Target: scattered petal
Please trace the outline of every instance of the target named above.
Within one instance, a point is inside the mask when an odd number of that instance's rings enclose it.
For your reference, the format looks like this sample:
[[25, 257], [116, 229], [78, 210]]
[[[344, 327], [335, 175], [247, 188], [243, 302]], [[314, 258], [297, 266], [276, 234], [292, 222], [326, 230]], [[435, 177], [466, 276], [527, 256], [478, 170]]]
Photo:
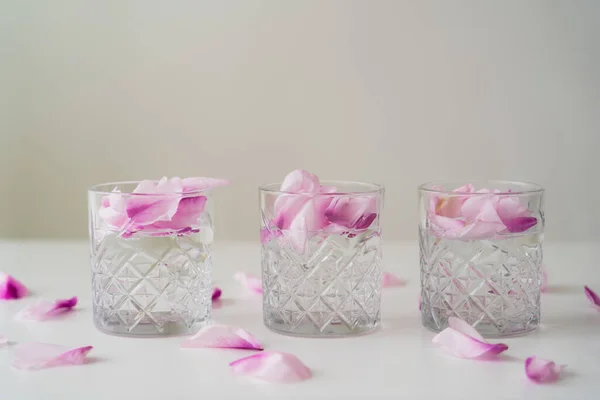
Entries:
[[450, 317], [448, 321], [449, 327], [438, 334], [433, 338], [433, 343], [443, 348], [456, 357], [463, 358], [477, 358], [484, 359], [493, 357], [503, 352], [508, 349], [507, 345], [501, 343], [497, 344], [490, 344], [470, 325], [464, 321], [458, 318]]
[[600, 310], [600, 298], [593, 290], [586, 286], [585, 285], [584, 290], [586, 295], [588, 299], [589, 299], [593, 306]]
[[402, 286], [406, 285], [406, 281], [402, 279], [391, 273], [385, 272], [383, 272], [382, 277], [382, 286], [383, 288], [392, 287]]
[[295, 356], [289, 353], [275, 352], [264, 352], [239, 359], [229, 364], [236, 374], [250, 376], [262, 380], [272, 382], [290, 383], [305, 380], [311, 378], [312, 374], [309, 368], [305, 365]]
[[212, 301], [218, 300], [221, 296], [222, 295], [222, 291], [220, 288], [216, 287], [213, 288], [212, 297]]
[[72, 298], [63, 300], [57, 300], [53, 302], [45, 301], [41, 301], [34, 305], [25, 308], [16, 316], [20, 319], [25, 320], [35, 320], [40, 321], [55, 317], [71, 310], [75, 307], [78, 301], [77, 296]]
[[8, 274], [0, 273], [0, 300], [10, 300], [22, 298], [28, 294], [28, 289], [20, 282]]
[[547, 270], [545, 264], [542, 264], [541, 267], [541, 287], [540, 285], [541, 292], [545, 292], [547, 290], [548, 286], [548, 277]]
[[263, 289], [262, 288], [262, 280], [255, 276], [241, 272], [239, 272], [234, 275], [234, 279], [239, 282], [243, 285], [250, 291], [255, 293], [262, 294]]
[[34, 370], [65, 365], [78, 365], [83, 364], [88, 353], [92, 350], [93, 346], [88, 346], [72, 349], [68, 347], [58, 345], [42, 343], [26, 343], [15, 346], [15, 357], [12, 366], [19, 369]]
[[263, 350], [261, 343], [251, 334], [244, 329], [230, 326], [214, 324], [206, 327], [201, 330], [194, 336], [184, 341], [181, 345], [182, 348], [223, 348], [240, 349]]
[[547, 383], [557, 381], [565, 365], [556, 365], [555, 362], [548, 360], [540, 359], [535, 356], [530, 356], [525, 361], [525, 371], [528, 378], [537, 383]]

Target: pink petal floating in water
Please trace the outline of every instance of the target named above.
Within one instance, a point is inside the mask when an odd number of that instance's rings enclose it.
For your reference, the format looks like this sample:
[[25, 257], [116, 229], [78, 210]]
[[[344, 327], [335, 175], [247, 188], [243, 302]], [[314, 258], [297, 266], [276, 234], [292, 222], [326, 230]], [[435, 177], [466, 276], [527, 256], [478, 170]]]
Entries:
[[24, 320], [35, 320], [40, 321], [55, 317], [71, 310], [75, 307], [78, 301], [78, 297], [71, 297], [73, 298], [62, 300], [57, 300], [53, 302], [43, 301], [31, 306], [25, 308], [18, 314], [17, 318]]
[[547, 290], [548, 286], [548, 277], [547, 270], [545, 264], [542, 264], [541, 267], [541, 284], [540, 288], [541, 292], [545, 292]]
[[332, 223], [343, 226], [350, 229], [367, 229], [377, 216], [377, 201], [375, 197], [371, 196], [362, 196], [358, 197], [339, 197], [332, 200], [325, 209], [324, 214], [327, 219]]
[[537, 218], [533, 217], [518, 217], [516, 218], [503, 220], [503, 222], [509, 232], [514, 233], [518, 233], [523, 232], [529, 229], [537, 224]]
[[525, 361], [525, 371], [528, 378], [537, 383], [547, 383], [556, 381], [559, 377], [565, 365], [556, 365], [553, 361], [540, 359], [535, 356], [530, 356]]
[[225, 325], [214, 324], [206, 327], [201, 330], [194, 336], [184, 341], [181, 345], [182, 348], [223, 348], [240, 349], [263, 350], [261, 343], [251, 334], [244, 329]]
[[301, 209], [294, 217], [288, 229], [285, 234], [291, 243], [298, 252], [304, 252], [308, 238], [312, 233], [320, 231], [327, 226], [329, 222], [325, 216], [325, 211], [331, 199], [326, 198], [316, 198], [306, 201]]
[[433, 343], [443, 348], [456, 357], [463, 358], [479, 358], [483, 359], [493, 357], [503, 352], [508, 349], [507, 345], [501, 343], [497, 344], [490, 344], [470, 325], [464, 321], [458, 318], [450, 317], [448, 321], [449, 327], [438, 334], [433, 338]]
[[275, 352], [264, 352], [233, 361], [230, 365], [234, 372], [239, 375], [244, 375], [266, 381], [273, 382], [289, 383], [301, 381], [311, 378], [312, 374], [309, 368], [305, 365], [295, 356], [289, 353]]
[[463, 221], [434, 214], [429, 214], [429, 220], [436, 235], [450, 237], [458, 237], [464, 229], [465, 225]]
[[9, 343], [8, 337], [4, 336], [5, 335], [0, 335], [0, 348], [8, 345]]
[[239, 282], [244, 286], [250, 291], [255, 293], [262, 294], [263, 291], [262, 286], [262, 280], [255, 276], [241, 272], [239, 272], [234, 275], [234, 279]]
[[12, 366], [19, 369], [34, 370], [65, 365], [78, 365], [83, 364], [88, 353], [92, 350], [93, 346], [88, 346], [72, 349], [68, 347], [58, 345], [34, 342], [21, 344], [15, 347], [15, 357]]
[[282, 192], [297, 193], [319, 193], [321, 189], [320, 181], [317, 176], [305, 170], [298, 169], [289, 173], [284, 179], [281, 185], [280, 189]]
[[382, 287], [384, 288], [391, 287], [404, 286], [406, 283], [406, 281], [389, 272], [383, 272], [382, 277]]
[[[451, 218], [456, 218], [461, 216], [461, 209], [466, 200], [470, 198], [468, 195], [474, 192], [474, 188], [472, 184], [468, 184], [453, 190], [453, 193], [460, 194], [457, 196], [447, 195], [439, 197], [432, 195], [433, 203], [433, 210], [430, 210], [438, 215]], [[434, 187], [434, 189], [441, 190], [445, 190], [441, 187]]]
[[177, 210], [173, 216], [167, 221], [158, 221], [147, 227], [149, 229], [155, 228], [158, 229], [166, 229], [178, 231], [186, 229], [191, 229], [192, 226], [198, 225], [198, 220], [204, 211], [207, 200], [206, 196], [195, 196], [181, 199], [177, 207]]
[[20, 282], [8, 274], [0, 273], [0, 300], [12, 300], [22, 298], [28, 294], [28, 289]]
[[586, 297], [589, 299], [593, 306], [600, 310], [600, 298], [593, 290], [586, 286], [585, 285], [584, 290]]
[[214, 287], [213, 290], [211, 300], [212, 298], [212, 301], [218, 300], [221, 296], [222, 295], [222, 291], [220, 288], [216, 287]]

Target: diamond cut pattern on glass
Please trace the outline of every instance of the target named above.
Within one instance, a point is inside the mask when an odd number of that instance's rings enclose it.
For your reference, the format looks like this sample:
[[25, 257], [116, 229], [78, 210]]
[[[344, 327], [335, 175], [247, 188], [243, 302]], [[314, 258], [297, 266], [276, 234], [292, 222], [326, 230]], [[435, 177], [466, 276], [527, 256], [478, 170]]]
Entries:
[[432, 330], [439, 331], [446, 328], [448, 317], [453, 316], [466, 320], [485, 336], [502, 336], [527, 332], [538, 326], [540, 317], [540, 297], [542, 246], [537, 234], [523, 235], [497, 240], [464, 241], [447, 239], [428, 235], [426, 230], [420, 229], [420, 252], [422, 300], [422, 317], [424, 325]]
[[308, 240], [305, 251], [300, 254], [282, 235], [262, 246], [263, 283], [264, 287], [263, 306], [265, 324], [272, 329], [289, 334], [327, 336], [368, 332], [378, 325], [380, 318], [381, 276], [380, 267], [381, 258], [380, 239], [378, 232], [366, 232], [351, 238], [340, 235], [328, 235], [316, 234]]

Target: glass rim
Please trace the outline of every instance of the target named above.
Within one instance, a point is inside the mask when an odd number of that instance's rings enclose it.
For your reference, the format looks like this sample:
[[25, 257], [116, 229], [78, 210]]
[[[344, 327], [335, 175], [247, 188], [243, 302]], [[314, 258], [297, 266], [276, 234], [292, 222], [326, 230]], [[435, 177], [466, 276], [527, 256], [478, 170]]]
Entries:
[[[96, 184], [88, 187], [88, 193], [108, 195], [117, 193], [121, 195], [136, 196], [168, 197], [175, 196], [180, 196], [191, 197], [195, 195], [201, 195], [210, 193], [213, 188], [181, 192], [159, 193], [133, 193], [132, 191], [116, 192], [113, 191], [115, 187], [126, 185], [136, 185], [142, 182], [142, 180], [134, 180], [130, 181], [118, 181]], [[159, 182], [159, 180], [149, 180], [153, 182]]]
[[260, 192], [278, 195], [291, 195], [319, 197], [344, 196], [350, 196], [373, 195], [383, 193], [385, 189], [384, 185], [370, 182], [338, 180], [321, 180], [320, 183], [326, 186], [331, 186], [342, 185], [350, 186], [352, 185], [365, 188], [365, 190], [360, 190], [325, 193], [303, 193], [284, 191], [280, 190], [282, 182], [278, 182], [261, 185], [258, 188]]
[[451, 184], [457, 184], [460, 182], [454, 181], [432, 181], [421, 184], [417, 187], [418, 191], [422, 192], [440, 194], [451, 196], [488, 196], [492, 195], [497, 196], [511, 196], [528, 195], [544, 193], [545, 189], [540, 185], [532, 182], [524, 181], [494, 180], [472, 180], [468, 181], [464, 181], [462, 185], [485, 182], [491, 186], [494, 184], [509, 186], [521, 187], [522, 189], [486, 193], [479, 193], [475, 192], [471, 193], [466, 193], [454, 192], [455, 189], [445, 190], [447, 189], [436, 189], [433, 187]]

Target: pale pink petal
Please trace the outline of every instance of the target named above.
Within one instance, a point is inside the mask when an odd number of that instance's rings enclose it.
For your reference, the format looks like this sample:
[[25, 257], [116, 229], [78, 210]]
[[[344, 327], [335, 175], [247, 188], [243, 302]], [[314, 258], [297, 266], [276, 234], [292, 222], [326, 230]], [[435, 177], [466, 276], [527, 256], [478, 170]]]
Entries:
[[541, 288], [540, 286], [541, 292], [545, 292], [547, 290], [548, 286], [548, 277], [547, 270], [545, 264], [542, 264], [541, 267]]
[[0, 273], [0, 300], [12, 300], [22, 298], [28, 294], [28, 289], [20, 282], [10, 275], [2, 273]]
[[402, 286], [406, 285], [406, 281], [402, 279], [391, 273], [385, 272], [383, 272], [382, 277], [382, 286], [383, 288], [392, 287]]
[[321, 188], [319, 178], [315, 175], [307, 171], [298, 169], [291, 172], [285, 177], [281, 185], [280, 189], [282, 192], [297, 193], [319, 193]]
[[127, 202], [127, 217], [131, 219], [131, 222], [138, 226], [143, 226], [152, 224], [158, 221], [169, 221], [177, 211], [181, 196], [174, 194], [164, 194], [159, 196], [145, 195], [133, 195]]
[[182, 348], [223, 348], [240, 349], [263, 350], [261, 343], [251, 334], [244, 329], [225, 325], [214, 324], [201, 329], [196, 335], [184, 341], [181, 345]]
[[433, 231], [436, 236], [455, 238], [459, 236], [463, 230], [465, 225], [463, 221], [434, 214], [429, 214], [429, 220], [431, 227]]
[[[158, 192], [157, 189], [157, 182], [150, 180], [142, 180], [136, 187], [133, 191], [133, 193], [146, 194], [154, 194]], [[160, 182], [166, 182], [167, 177], [163, 177]]]
[[525, 361], [525, 371], [528, 378], [537, 383], [546, 383], [555, 382], [559, 377], [565, 365], [558, 365], [554, 362], [549, 360], [540, 359], [535, 356], [530, 356]]
[[529, 211], [526, 206], [521, 205], [519, 198], [511, 196], [507, 196], [499, 199], [496, 205], [496, 209], [499, 216], [503, 219], [512, 219], [520, 217], [524, 217], [529, 216]]
[[310, 369], [305, 365], [295, 356], [289, 353], [275, 352], [264, 352], [233, 361], [230, 365], [234, 372], [239, 375], [244, 375], [270, 382], [292, 383], [308, 379], [312, 377]]
[[461, 210], [461, 215], [468, 220], [473, 220], [477, 218], [486, 202], [492, 201], [495, 206], [495, 201], [497, 201], [494, 196], [486, 196], [481, 194], [489, 194], [492, 192], [487, 189], [481, 189], [474, 193], [478, 193], [467, 198], [462, 205]]
[[371, 196], [361, 196], [357, 197], [341, 197], [333, 199], [328, 205], [324, 212], [325, 217], [332, 223], [344, 226], [350, 229], [356, 229], [360, 230], [368, 228], [377, 216], [377, 201], [375, 197]]
[[211, 299], [213, 301], [218, 300], [221, 296], [222, 294], [222, 290], [219, 288], [214, 286]]
[[230, 184], [229, 180], [213, 178], [201, 177], [190, 177], [182, 180], [183, 192], [201, 191], [204, 190], [212, 189], [217, 187], [226, 186]]
[[239, 282], [244, 286], [250, 291], [255, 293], [262, 294], [263, 291], [262, 286], [262, 280], [255, 276], [241, 272], [239, 272], [234, 275], [234, 279]]
[[319, 192], [322, 193], [327, 193], [325, 194], [331, 193], [335, 193], [337, 190], [337, 188], [333, 186], [321, 186]]
[[87, 355], [91, 351], [93, 347], [89, 346], [72, 349], [68, 347], [58, 345], [42, 343], [26, 343], [15, 346], [15, 357], [12, 366], [19, 369], [34, 370], [65, 365], [79, 365], [84, 363]]
[[0, 348], [7, 346], [9, 343], [8, 337], [4, 336], [5, 335], [0, 335]]
[[457, 318], [452, 317], [448, 320], [450, 326], [438, 334], [433, 339], [433, 343], [443, 348], [456, 357], [465, 358], [491, 358], [503, 352], [508, 349], [507, 345], [501, 343], [495, 344], [490, 344], [473, 328], [465, 322]]
[[24, 308], [17, 316], [18, 319], [27, 320], [35, 320], [40, 321], [52, 318], [62, 314], [71, 310], [75, 307], [78, 301], [77, 296], [72, 298], [63, 300], [57, 300], [53, 302], [43, 301], [31, 306]]
[[170, 220], [164, 221], [158, 221], [147, 227], [143, 230], [147, 231], [153, 228], [160, 229], [166, 229], [178, 231], [185, 229], [190, 229], [194, 226], [198, 225], [198, 221], [201, 215], [204, 211], [207, 200], [206, 196], [195, 196], [181, 199], [177, 207], [177, 210]]
[[586, 296], [592, 304], [594, 306], [598, 309], [600, 310], [600, 298], [593, 290], [586, 286], [584, 286], [584, 291], [586, 295]]
[[288, 230], [285, 234], [291, 243], [298, 252], [304, 252], [307, 239], [311, 234], [320, 231], [330, 223], [325, 216], [325, 210], [329, 204], [330, 199], [324, 198], [315, 198], [306, 202], [294, 218], [291, 223]]

